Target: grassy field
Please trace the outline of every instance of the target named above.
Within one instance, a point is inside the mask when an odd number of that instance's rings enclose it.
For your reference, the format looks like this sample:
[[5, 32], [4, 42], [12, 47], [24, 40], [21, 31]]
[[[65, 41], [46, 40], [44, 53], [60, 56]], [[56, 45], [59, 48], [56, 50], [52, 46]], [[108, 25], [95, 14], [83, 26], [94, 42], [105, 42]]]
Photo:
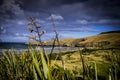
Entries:
[[[96, 62], [97, 70], [98, 80], [109, 80], [109, 71], [110, 67], [113, 67], [114, 65], [118, 67], [118, 69], [120, 69], [120, 66], [117, 66], [119, 65], [120, 51], [119, 49], [111, 49], [113, 50], [107, 49], [96, 49], [98, 50], [94, 49], [89, 49], [91, 50], [82, 50], [82, 57], [84, 61], [85, 69], [86, 67], [86, 77], [87, 75], [91, 76], [90, 75], [95, 73], [93, 72], [94, 73], [89, 73], [89, 69], [91, 72], [92, 68], [94, 71], [95, 67], [94, 65]], [[83, 64], [81, 60], [82, 60], [80, 56], [80, 55], [79, 51], [74, 51], [76, 52], [72, 52], [64, 53], [63, 56], [65, 63], [65, 67], [69, 70], [76, 73], [73, 74], [80, 75], [83, 70], [82, 66]], [[61, 64], [60, 60], [53, 60], [53, 63], [58, 65], [61, 66]], [[118, 71], [118, 74], [120, 74], [119, 71], [120, 70], [116, 70]], [[94, 76], [96, 75], [92, 75], [92, 77]], [[111, 61], [112, 59], [112, 63]], [[117, 64], [116, 63], [117, 61]]]
[[120, 60], [119, 62], [120, 56], [120, 50], [118, 49], [86, 49], [70, 52], [68, 52], [62, 53], [62, 56], [65, 63], [65, 70], [63, 67], [61, 63], [61, 59], [59, 55], [60, 54], [52, 54], [51, 58], [49, 58], [49, 54], [44, 55], [42, 51], [41, 52], [37, 52], [33, 49], [32, 48], [28, 51], [30, 52], [21, 52], [21, 54], [16, 54], [18, 53], [14, 52], [14, 49], [12, 53], [8, 52], [3, 52], [3, 56], [1, 56], [0, 61], [0, 80], [40, 80], [42, 79], [47, 80], [119, 80], [120, 78], [118, 75], [120, 74]]

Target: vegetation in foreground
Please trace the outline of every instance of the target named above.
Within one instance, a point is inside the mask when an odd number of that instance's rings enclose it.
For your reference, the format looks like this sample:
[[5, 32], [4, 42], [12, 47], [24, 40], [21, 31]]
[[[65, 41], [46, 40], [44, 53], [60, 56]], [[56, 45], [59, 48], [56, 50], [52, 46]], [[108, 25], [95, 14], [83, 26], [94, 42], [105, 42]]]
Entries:
[[49, 54], [46, 54], [44, 57], [42, 50], [39, 52], [38, 52], [31, 48], [30, 47], [29, 52], [26, 52], [22, 51], [21, 54], [16, 53], [14, 50], [11, 52], [7, 51], [5, 52], [3, 52], [3, 56], [0, 57], [0, 79], [3, 80], [42, 80], [40, 79], [47, 80], [118, 80], [120, 79], [119, 74], [120, 76], [120, 60], [119, 62], [120, 56], [120, 50], [118, 49], [112, 49], [98, 50], [94, 49], [88, 50], [89, 49], [80, 50], [72, 52], [67, 52], [62, 54], [63, 59], [64, 57], [65, 66], [65, 70], [61, 65], [61, 64], [59, 56], [58, 55], [60, 54], [52, 54], [51, 59], [49, 59]]

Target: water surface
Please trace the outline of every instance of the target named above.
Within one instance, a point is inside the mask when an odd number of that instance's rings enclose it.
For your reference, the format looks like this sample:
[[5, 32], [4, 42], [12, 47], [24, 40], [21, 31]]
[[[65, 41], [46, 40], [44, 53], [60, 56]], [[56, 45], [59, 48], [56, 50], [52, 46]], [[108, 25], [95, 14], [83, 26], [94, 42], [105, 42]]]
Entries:
[[[28, 49], [28, 45], [27, 45], [24, 43], [0, 43], [0, 55], [2, 53], [2, 49], [3, 50], [13, 49], [18, 51], [23, 50], [27, 50]], [[60, 48], [62, 52], [65, 51], [67, 51], [76, 50], [77, 48], [63, 47], [55, 47], [54, 50], [54, 52], [58, 52], [59, 48]], [[52, 48], [51, 46], [44, 46], [45, 49], [49, 54]], [[31, 47], [36, 48], [38, 46], [33, 46]]]

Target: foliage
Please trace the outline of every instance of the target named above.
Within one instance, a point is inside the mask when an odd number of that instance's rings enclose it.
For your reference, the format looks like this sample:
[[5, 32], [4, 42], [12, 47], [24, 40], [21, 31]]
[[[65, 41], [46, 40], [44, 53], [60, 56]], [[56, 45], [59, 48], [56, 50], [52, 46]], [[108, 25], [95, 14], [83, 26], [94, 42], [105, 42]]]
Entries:
[[26, 52], [22, 51], [21, 54], [14, 53], [14, 49], [12, 53], [7, 52], [3, 52], [3, 56], [0, 59], [0, 75], [2, 80], [21, 80], [19, 79], [26, 80], [38, 80], [42, 79], [47, 80], [53, 80], [53, 79], [55, 80], [60, 78], [63, 79], [68, 79], [72, 80], [70, 79], [74, 76], [70, 76], [72, 75], [70, 71], [66, 70], [65, 70], [61, 67], [57, 65], [54, 66], [56, 66], [55, 68], [51, 66], [50, 67], [48, 55], [46, 55], [47, 59], [47, 63], [44, 56], [43, 55], [42, 49], [38, 54], [33, 48], [30, 48], [28, 53], [24, 53]]
[[[95, 60], [90, 61], [90, 59], [86, 60], [85, 56], [87, 56], [88, 55], [84, 55], [84, 51], [79, 51], [80, 59], [79, 63], [80, 62], [82, 61], [82, 66], [83, 64], [82, 69], [80, 66], [81, 64], [78, 64], [78, 66], [75, 66], [72, 70], [66, 69], [68, 68], [64, 69], [65, 68], [58, 66], [60, 65], [54, 64], [54, 65], [49, 63], [49, 54], [46, 54], [44, 57], [41, 49], [39, 52], [38, 52], [32, 48], [29, 48], [29, 51], [27, 52], [22, 51], [21, 54], [19, 54], [13, 50], [10, 53], [9, 51], [3, 52], [3, 56], [0, 57], [0, 79], [3, 80], [42, 80], [40, 79], [49, 80], [83, 80], [81, 79], [88, 80], [95, 80], [93, 79], [100, 80], [118, 80], [120, 79], [119, 75], [120, 73], [120, 69], [119, 60], [120, 54], [118, 54], [119, 50], [112, 50], [106, 51], [108, 50], [102, 50], [107, 54], [104, 56], [102, 56], [104, 60], [105, 58], [107, 62], [104, 61], [104, 62], [95, 61]], [[70, 53], [70, 55], [69, 54], [65, 54], [63, 55], [67, 57], [71, 56], [70, 60], [74, 54], [75, 53]], [[102, 53], [98, 55], [102, 55]], [[97, 55], [97, 52], [96, 53]], [[72, 63], [71, 64], [72, 66]]]

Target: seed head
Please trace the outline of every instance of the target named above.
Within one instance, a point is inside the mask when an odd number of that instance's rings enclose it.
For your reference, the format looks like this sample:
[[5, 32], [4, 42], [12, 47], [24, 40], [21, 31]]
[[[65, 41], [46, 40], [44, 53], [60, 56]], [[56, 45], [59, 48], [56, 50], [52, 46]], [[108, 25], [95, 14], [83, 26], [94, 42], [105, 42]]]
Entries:
[[42, 33], [45, 34], [47, 32], [44, 30], [42, 30]]
[[39, 23], [35, 23], [36, 28], [40, 28], [41, 26]]
[[36, 23], [36, 19], [37, 20], [35, 16], [32, 20], [33, 23]]
[[28, 16], [27, 18], [28, 20], [28, 25], [36, 23], [36, 17], [33, 18]]
[[35, 31], [34, 30], [31, 26], [28, 26], [28, 30], [31, 32]]
[[44, 34], [45, 34], [45, 32], [47, 31], [43, 30], [40, 32], [39, 33], [40, 36]]
[[32, 18], [28, 16], [27, 18], [28, 20], [28, 25], [32, 24]]
[[30, 37], [29, 35], [29, 39], [31, 39], [36, 40], [36, 36], [35, 35], [31, 35]]

